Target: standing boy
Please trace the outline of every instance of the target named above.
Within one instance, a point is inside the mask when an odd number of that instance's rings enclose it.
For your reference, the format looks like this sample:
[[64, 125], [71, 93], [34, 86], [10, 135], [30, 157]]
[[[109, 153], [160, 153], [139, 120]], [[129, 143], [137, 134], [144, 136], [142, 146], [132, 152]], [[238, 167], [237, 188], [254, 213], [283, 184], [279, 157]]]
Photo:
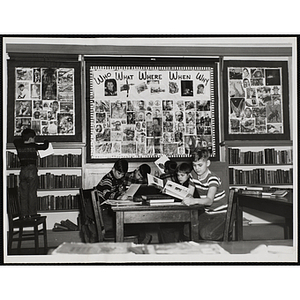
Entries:
[[29, 128], [22, 130], [21, 139], [15, 139], [14, 142], [15, 147], [16, 147], [21, 166], [20, 177], [19, 189], [20, 193], [20, 202], [21, 214], [20, 218], [25, 218], [37, 216], [37, 191], [39, 182], [38, 178], [37, 161], [37, 150], [45, 150], [49, 147], [49, 142], [45, 141], [41, 144], [35, 144], [35, 137], [36, 135], [34, 130]]
[[209, 170], [210, 162], [210, 152], [206, 149], [196, 151], [192, 155], [193, 170], [191, 173], [191, 180], [195, 186], [195, 192], [199, 194], [195, 197], [188, 197], [182, 200], [184, 204], [189, 205], [199, 204], [205, 206], [205, 212], [199, 215], [200, 238], [208, 240], [218, 240], [222, 238], [223, 234], [225, 219], [225, 215], [224, 213], [227, 207], [227, 200], [225, 191], [222, 187], [220, 178], [215, 174]]

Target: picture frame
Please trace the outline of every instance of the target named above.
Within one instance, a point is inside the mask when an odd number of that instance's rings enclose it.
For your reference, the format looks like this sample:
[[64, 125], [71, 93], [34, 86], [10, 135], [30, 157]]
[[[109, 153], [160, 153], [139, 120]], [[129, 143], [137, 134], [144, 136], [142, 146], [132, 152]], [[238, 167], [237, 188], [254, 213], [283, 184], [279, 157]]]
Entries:
[[7, 138], [8, 143], [12, 142], [15, 138], [20, 137], [23, 129], [29, 127], [35, 130], [37, 142], [46, 139], [52, 142], [82, 142], [81, 117], [81, 73], [80, 62], [75, 60], [70, 60], [70, 57], [52, 57], [36, 55], [31, 55], [27, 56], [21, 55], [19, 56], [12, 56], [8, 63], [8, 96], [7, 111], [8, 115]]
[[223, 67], [224, 117], [224, 134], [225, 140], [288, 140], [290, 137], [289, 124], [289, 100], [288, 77], [288, 68], [287, 61], [263, 61], [225, 60]]
[[201, 145], [208, 147], [212, 153], [212, 160], [219, 158], [218, 135], [218, 110], [217, 59], [142, 58], [94, 57], [85, 59], [86, 66], [87, 132], [87, 163], [94, 163], [114, 161], [118, 158], [125, 158], [129, 161], [147, 161], [159, 158], [163, 153], [171, 158], [189, 159], [192, 148]]

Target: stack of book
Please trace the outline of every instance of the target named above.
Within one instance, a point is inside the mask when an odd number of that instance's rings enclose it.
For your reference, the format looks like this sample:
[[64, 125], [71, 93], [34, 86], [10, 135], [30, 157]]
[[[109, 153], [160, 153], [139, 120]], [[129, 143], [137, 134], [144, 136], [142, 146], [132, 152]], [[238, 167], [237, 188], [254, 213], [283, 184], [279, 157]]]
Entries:
[[267, 186], [249, 186], [244, 189], [240, 190], [240, 191], [242, 194], [258, 196], [279, 197], [285, 197], [288, 193], [289, 191], [286, 189], [271, 188]]
[[78, 226], [68, 219], [67, 220], [63, 220], [59, 223], [55, 223], [53, 229], [51, 230], [56, 231], [76, 231], [78, 230]]
[[159, 194], [155, 195], [142, 195], [142, 204], [145, 205], [155, 206], [164, 205], [172, 205], [175, 203], [179, 203], [180, 205], [180, 202], [175, 202], [175, 198], [172, 197], [167, 195], [162, 194]]

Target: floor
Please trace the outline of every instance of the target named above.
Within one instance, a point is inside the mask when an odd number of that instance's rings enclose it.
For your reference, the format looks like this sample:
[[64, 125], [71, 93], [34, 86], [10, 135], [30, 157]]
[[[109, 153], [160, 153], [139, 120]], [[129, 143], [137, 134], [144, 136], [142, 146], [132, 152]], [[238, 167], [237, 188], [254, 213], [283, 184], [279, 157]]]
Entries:
[[[254, 240], [275, 239], [283, 239], [283, 227], [276, 225], [271, 225], [255, 226], [244, 226], [244, 240]], [[44, 248], [39, 249], [38, 255], [44, 255], [50, 251], [54, 249], [64, 242], [81, 242], [80, 235], [78, 231], [72, 231], [54, 232], [50, 229], [47, 233], [48, 243], [48, 249], [45, 254]], [[17, 253], [17, 244], [14, 242], [12, 252], [7, 255], [36, 255], [33, 242], [27, 241], [24, 243], [20, 254]], [[151, 243], [155, 244], [159, 242], [157, 232], [152, 230], [148, 233], [152, 235], [152, 239]], [[39, 243], [41, 247], [43, 247], [43, 241], [41, 236]]]

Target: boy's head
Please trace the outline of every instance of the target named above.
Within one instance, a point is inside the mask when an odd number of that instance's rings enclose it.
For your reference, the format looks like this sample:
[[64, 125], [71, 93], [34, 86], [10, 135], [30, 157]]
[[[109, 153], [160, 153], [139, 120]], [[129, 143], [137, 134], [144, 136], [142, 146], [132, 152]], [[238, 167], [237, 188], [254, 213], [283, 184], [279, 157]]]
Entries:
[[192, 168], [191, 164], [185, 163], [181, 163], [177, 168], [177, 177], [180, 184], [182, 184], [188, 180], [189, 178], [189, 174], [191, 173], [192, 169]]
[[150, 174], [151, 173], [151, 169], [149, 165], [147, 164], [144, 164], [140, 165], [136, 173], [136, 179], [145, 179], [147, 178], [147, 174]]
[[204, 175], [210, 165], [210, 151], [207, 149], [201, 149], [194, 152], [193, 151], [192, 158], [192, 162], [194, 171], [196, 172], [198, 176]]
[[36, 134], [34, 130], [30, 128], [25, 128], [22, 132], [21, 136], [23, 141], [23, 142], [34, 141]]
[[128, 170], [128, 163], [126, 159], [118, 159], [115, 163], [113, 167], [113, 175], [114, 175], [116, 179], [120, 179], [124, 177], [124, 176]]
[[169, 160], [167, 161], [166, 161], [164, 165], [164, 169], [165, 173], [172, 174], [175, 172], [177, 167], [177, 163], [175, 161]]

